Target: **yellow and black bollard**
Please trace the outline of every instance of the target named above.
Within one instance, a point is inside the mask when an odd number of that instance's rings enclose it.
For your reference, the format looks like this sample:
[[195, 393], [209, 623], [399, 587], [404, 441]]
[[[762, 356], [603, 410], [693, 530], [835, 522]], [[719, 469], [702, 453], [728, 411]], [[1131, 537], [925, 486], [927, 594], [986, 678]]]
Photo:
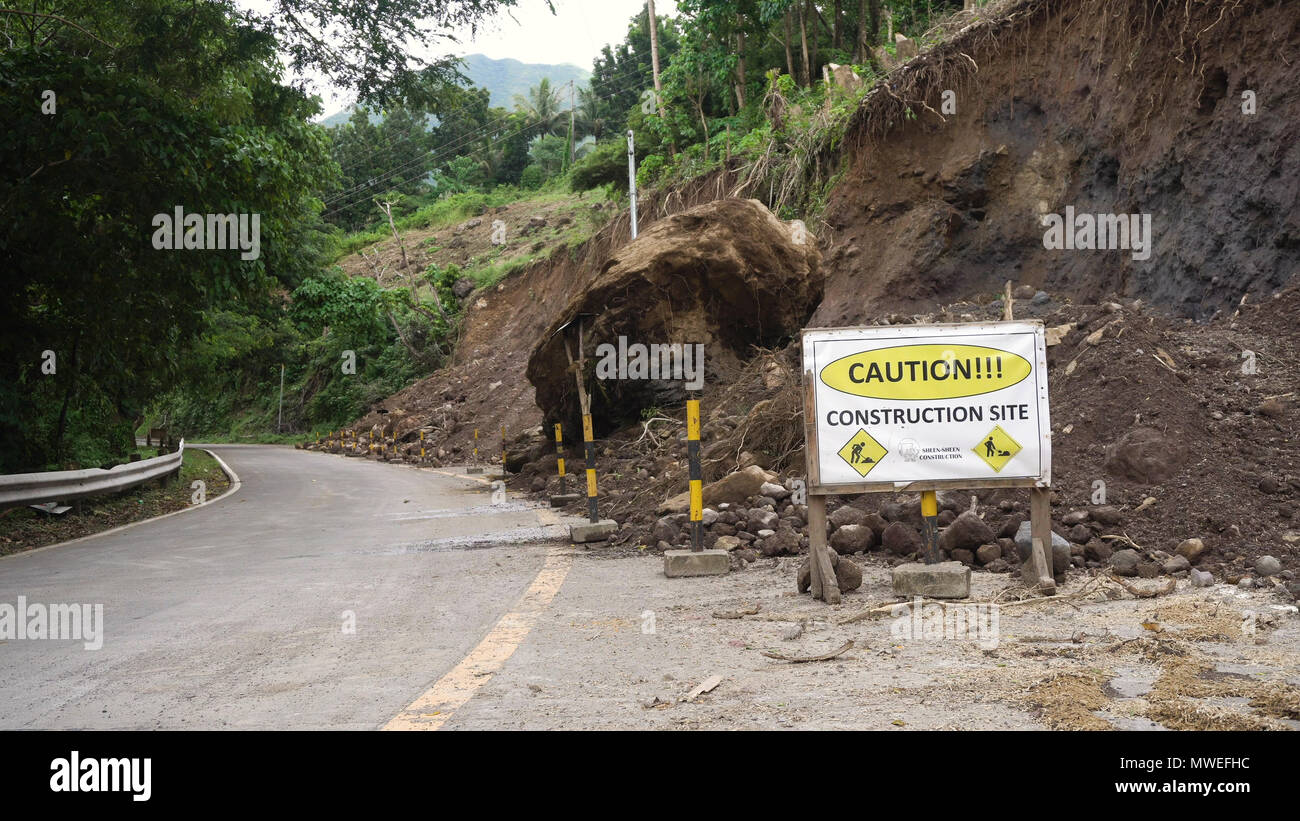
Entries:
[[420, 458], [422, 464], [426, 457], [425, 447], [424, 445], [425, 431], [421, 429], [420, 434]]
[[938, 545], [937, 500], [936, 490], [929, 490], [921, 492], [921, 507], [923, 531], [924, 553], [924, 560], [926, 564], [933, 564], [940, 561], [940, 553]]
[[702, 511], [702, 474], [700, 462], [700, 431], [699, 400], [687, 400], [687, 440], [691, 535], [692, 551], [699, 551], [703, 550]]
[[560, 423], [555, 423], [554, 429], [556, 448], [558, 473], [560, 484], [560, 495], [567, 494], [566, 487], [567, 482], [565, 470], [565, 461], [563, 455], [562, 432], [562, 428]]
[[597, 502], [597, 485], [595, 465], [595, 450], [592, 418], [590, 414], [583, 414], [583, 431], [585, 447], [585, 454], [588, 506], [589, 520], [593, 525], [599, 522]]
[[474, 431], [474, 437], [473, 460], [476, 465], [478, 462], [478, 451], [479, 429], [476, 428]]
[[506, 434], [505, 427], [504, 424], [501, 428], [501, 446], [502, 468], [502, 476], [506, 476], [506, 463], [507, 459], [506, 448]]

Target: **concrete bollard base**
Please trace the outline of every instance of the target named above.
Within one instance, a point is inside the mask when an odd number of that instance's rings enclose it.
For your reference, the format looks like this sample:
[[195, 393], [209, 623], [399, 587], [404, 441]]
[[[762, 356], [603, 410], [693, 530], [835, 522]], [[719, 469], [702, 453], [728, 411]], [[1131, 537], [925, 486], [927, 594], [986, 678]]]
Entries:
[[578, 494], [575, 493], [571, 494], [558, 494], [550, 496], [550, 505], [553, 507], [562, 507], [568, 504], [574, 503], [585, 498]]
[[729, 570], [729, 555], [727, 551], [714, 549], [698, 551], [680, 549], [664, 551], [664, 575], [669, 578], [714, 575], [726, 575]]
[[570, 536], [572, 541], [576, 543], [584, 543], [604, 541], [618, 531], [618, 523], [613, 520], [604, 519], [594, 523], [575, 524], [570, 526]]
[[893, 568], [893, 584], [894, 592], [899, 595], [938, 598], [969, 598], [971, 569], [959, 561], [948, 561], [932, 564], [910, 563]]

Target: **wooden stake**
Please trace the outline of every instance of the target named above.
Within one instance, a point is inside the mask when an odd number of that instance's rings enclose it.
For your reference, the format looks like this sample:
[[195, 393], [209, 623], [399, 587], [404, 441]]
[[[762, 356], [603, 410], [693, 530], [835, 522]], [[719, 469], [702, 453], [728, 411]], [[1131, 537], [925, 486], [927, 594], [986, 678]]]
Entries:
[[[1026, 563], [1026, 568], [1032, 569], [1031, 575], [1037, 575], [1037, 587], [1048, 595], [1054, 595], [1056, 588], [1054, 577], [1050, 505], [1050, 488], [1031, 488], [1031, 502], [1030, 515], [1032, 540], [1030, 561]], [[1022, 579], [1028, 585], [1034, 584], [1035, 578]], [[1024, 568], [1021, 576], [1025, 574]]]
[[808, 502], [810, 581], [813, 598], [822, 600], [829, 604], [838, 604], [842, 600], [836, 576], [829, 557], [826, 536], [826, 498], [822, 495], [809, 495]]

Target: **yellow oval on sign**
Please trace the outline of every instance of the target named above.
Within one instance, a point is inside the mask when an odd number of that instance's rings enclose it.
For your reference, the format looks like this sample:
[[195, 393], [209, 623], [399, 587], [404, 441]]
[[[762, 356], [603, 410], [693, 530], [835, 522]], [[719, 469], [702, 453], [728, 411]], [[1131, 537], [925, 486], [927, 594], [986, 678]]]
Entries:
[[1032, 372], [1032, 363], [1017, 354], [987, 346], [920, 344], [883, 348], [852, 354], [834, 361], [821, 370], [820, 379], [827, 386], [850, 395], [887, 400], [928, 400], [966, 397], [997, 391], [1017, 384]]

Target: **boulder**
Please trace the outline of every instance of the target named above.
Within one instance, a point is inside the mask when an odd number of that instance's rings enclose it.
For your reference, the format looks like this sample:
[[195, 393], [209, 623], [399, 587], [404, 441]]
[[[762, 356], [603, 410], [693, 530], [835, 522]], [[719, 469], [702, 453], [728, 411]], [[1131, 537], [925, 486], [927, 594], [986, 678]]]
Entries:
[[463, 300], [471, 294], [477, 287], [474, 281], [465, 277], [461, 277], [455, 281], [452, 287], [452, 291], [455, 297], [459, 300]]
[[[797, 586], [800, 593], [804, 593], [809, 591], [811, 582], [810, 569], [810, 557], [805, 557], [801, 563], [797, 575]], [[838, 554], [833, 551], [829, 554], [831, 563], [833, 568], [837, 566], [841, 560]]]
[[1139, 427], [1131, 429], [1106, 449], [1105, 468], [1108, 473], [1120, 478], [1147, 485], [1158, 484], [1173, 476], [1186, 454], [1186, 449], [1154, 428]]
[[850, 505], [842, 505], [828, 515], [827, 519], [834, 528], [839, 528], [848, 525], [867, 525], [869, 513], [861, 509]]
[[1270, 577], [1279, 574], [1282, 569], [1281, 564], [1278, 559], [1272, 556], [1265, 555], [1258, 558], [1254, 564], [1256, 575], [1263, 577]]
[[778, 527], [780, 518], [776, 512], [759, 509], [751, 509], [748, 517], [746, 529], [756, 533], [761, 530], [774, 530]]
[[862, 585], [863, 575], [861, 567], [853, 560], [845, 558], [834, 564], [834, 571], [839, 589], [843, 593], [858, 589]]
[[1126, 576], [1130, 577], [1138, 575], [1138, 568], [1141, 558], [1137, 551], [1130, 549], [1124, 549], [1115, 552], [1111, 558], [1111, 566], [1114, 573], [1119, 576]]
[[950, 553], [956, 549], [974, 550], [996, 538], [994, 533], [987, 523], [974, 512], [967, 511], [956, 517], [952, 523], [945, 528], [940, 535], [939, 546]]
[[1113, 554], [1113, 550], [1106, 541], [1099, 539], [1092, 539], [1084, 545], [1084, 555], [1087, 560], [1103, 563], [1109, 561]]
[[1092, 520], [1104, 525], [1112, 526], [1120, 524], [1122, 520], [1121, 514], [1115, 507], [1107, 505], [1091, 507], [1088, 512]]
[[838, 528], [831, 537], [830, 545], [838, 554], [848, 554], [869, 551], [875, 544], [875, 534], [867, 525], [849, 524]]
[[651, 539], [660, 540], [670, 543], [674, 543], [679, 535], [679, 530], [671, 516], [664, 516], [657, 520], [651, 531]]
[[765, 556], [774, 556], [798, 553], [800, 545], [799, 535], [794, 531], [786, 527], [782, 527], [773, 534], [762, 540], [759, 545], [760, 552]]
[[[751, 358], [753, 346], [778, 347], [802, 328], [822, 298], [825, 279], [816, 237], [800, 238], [758, 200], [728, 198], [716, 200], [653, 221], [634, 241], [619, 245], [541, 334], [529, 358], [525, 376], [535, 389], [535, 399], [546, 418], [567, 422], [573, 430], [581, 430], [578, 399], [566, 349], [574, 355], [580, 318], [585, 356], [599, 377], [601, 362], [615, 359], [621, 336], [626, 345], [684, 343], [683, 353], [700, 344], [708, 374], [741, 368]], [[593, 423], [598, 437], [638, 419], [641, 408], [674, 406], [688, 398], [685, 378], [620, 378], [601, 381], [601, 400], [593, 405]], [[630, 368], [635, 364], [630, 350], [625, 357]]]
[[882, 536], [882, 543], [885, 549], [894, 555], [907, 556], [922, 550], [922, 538], [916, 529], [906, 523], [895, 521], [884, 530]]
[[1180, 543], [1177, 547], [1175, 552], [1180, 556], [1184, 557], [1191, 563], [1195, 563], [1205, 551], [1206, 547], [1203, 541], [1198, 538], [1189, 538]]
[[[1032, 544], [1031, 525], [1030, 521], [1024, 521], [1019, 525], [1014, 538], [1021, 560], [1027, 560]], [[1052, 535], [1052, 550], [1063, 548], [1068, 554], [1071, 544], [1053, 530]]]
[[1066, 535], [1069, 541], [1078, 544], [1085, 544], [1092, 539], [1093, 534], [1090, 528], [1083, 524], [1077, 524], [1070, 528]]
[[[704, 486], [702, 492], [704, 505], [716, 505], [722, 503], [740, 504], [757, 493], [762, 484], [769, 481], [774, 476], [758, 466], [749, 466]], [[665, 500], [659, 507], [659, 513], [679, 513], [689, 510], [690, 502], [688, 491]]]
[[713, 549], [719, 550], [732, 551], [740, 547], [742, 543], [740, 539], [734, 536], [725, 535], [717, 538], [713, 545]]
[[862, 523], [870, 527], [876, 534], [878, 543], [889, 524], [886, 520], [877, 513], [868, 513]]
[[776, 500], [782, 500], [790, 496], [791, 492], [783, 486], [774, 482], [766, 482], [760, 486], [759, 495], [772, 498]]

